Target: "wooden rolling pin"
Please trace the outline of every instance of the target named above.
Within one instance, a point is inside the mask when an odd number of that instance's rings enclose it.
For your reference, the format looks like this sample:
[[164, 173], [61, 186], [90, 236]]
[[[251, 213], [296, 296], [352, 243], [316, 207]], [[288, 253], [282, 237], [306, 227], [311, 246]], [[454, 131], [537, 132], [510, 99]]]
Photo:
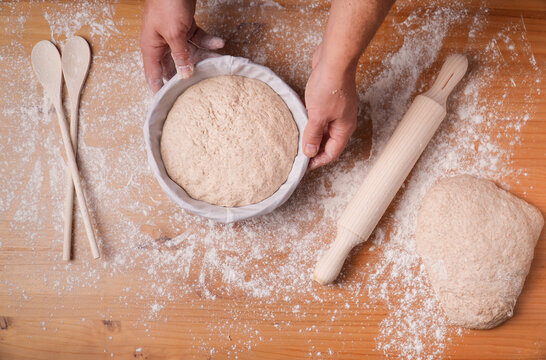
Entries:
[[446, 114], [446, 100], [453, 89], [463, 77], [466, 72], [468, 64], [466, 57], [462, 55], [451, 55], [445, 61], [436, 80], [430, 89], [423, 94], [417, 96], [406, 113], [357, 192], [338, 221], [337, 237], [330, 248], [320, 260], [317, 265], [313, 276], [314, 280], [322, 284], [328, 284], [336, 279], [346, 258], [353, 247], [362, 242], [367, 240], [413, 167], [439, 126]]

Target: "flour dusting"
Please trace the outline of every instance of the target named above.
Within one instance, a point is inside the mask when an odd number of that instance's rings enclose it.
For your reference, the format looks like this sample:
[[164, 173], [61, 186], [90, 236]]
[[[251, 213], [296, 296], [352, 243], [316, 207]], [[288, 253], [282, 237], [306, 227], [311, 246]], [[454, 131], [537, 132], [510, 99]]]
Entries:
[[[393, 10], [396, 15], [387, 26], [390, 46], [375, 40], [363, 56], [370, 65], [358, 67], [360, 103], [359, 128], [338, 163], [308, 174], [289, 201], [270, 215], [224, 226], [183, 212], [163, 194], [148, 168], [141, 128], [151, 99], [144, 79], [137, 39], [126, 39], [123, 34], [128, 23], [118, 16], [117, 3], [99, 0], [53, 4], [43, 15], [49, 25], [51, 40], [61, 47], [66, 37], [78, 33], [85, 34], [93, 48], [93, 63], [81, 104], [78, 160], [103, 257], [92, 262], [79, 213], [75, 211], [74, 262], [62, 262], [62, 222], [65, 176], [62, 146], [54, 113], [32, 71], [29, 50], [21, 41], [29, 13], [18, 13], [16, 3], [0, 3], [0, 10], [10, 18], [0, 29], [12, 42], [0, 48], [0, 64], [12, 73], [0, 72], [0, 83], [10, 89], [0, 101], [1, 125], [13, 130], [0, 134], [0, 224], [11, 235], [0, 238], [0, 250], [5, 257], [0, 282], [13, 301], [6, 308], [22, 313], [33, 298], [26, 289], [35, 284], [27, 275], [16, 276], [13, 270], [21, 261], [17, 248], [31, 248], [35, 258], [24, 260], [40, 266], [42, 291], [59, 297], [58, 305], [50, 310], [50, 319], [66, 309], [62, 298], [75, 293], [101, 293], [106, 286], [116, 289], [115, 303], [129, 309], [143, 309], [136, 327], [145, 327], [147, 335], [153, 336], [155, 321], [167, 321], [168, 308], [179, 303], [206, 317], [209, 305], [223, 314], [207, 323], [207, 335], [192, 333], [195, 354], [236, 357], [263, 343], [276, 341], [272, 334], [290, 330], [306, 335], [310, 358], [338, 358], [342, 356], [320, 342], [325, 336], [338, 341], [358, 341], [363, 338], [346, 330], [345, 324], [367, 328], [374, 310], [386, 311], [375, 339], [376, 351], [399, 359], [439, 359], [454, 336], [464, 336], [465, 331], [449, 326], [430, 287], [424, 267], [416, 253], [414, 235], [417, 212], [425, 192], [441, 177], [465, 173], [495, 180], [502, 185], [526, 175], [525, 169], [514, 169], [510, 158], [521, 143], [520, 131], [536, 112], [531, 99], [539, 94], [542, 75], [527, 38], [524, 18], [505, 25], [494, 38], [483, 38], [480, 31], [489, 25], [487, 8], [468, 8], [465, 1], [439, 2], [434, 8], [410, 9], [410, 1], [400, 1]], [[469, 72], [448, 100], [448, 115], [371, 238], [348, 263], [339, 284], [320, 288], [310, 280], [314, 265], [334, 237], [336, 221], [416, 95], [426, 90], [448, 53], [465, 52], [470, 60]], [[226, 53], [249, 58], [272, 68], [302, 96], [314, 49], [320, 42], [328, 13], [315, 5], [301, 6], [301, 11], [291, 11], [271, 0], [254, 2], [250, 11], [239, 1], [200, 1], [196, 19], [208, 30], [227, 39]], [[324, 310], [328, 320], [308, 326], [318, 315], [308, 311], [316, 304], [334, 304]], [[111, 319], [120, 315], [102, 307], [97, 313], [83, 314], [82, 321], [95, 317]], [[496, 76], [506, 71], [508, 59], [520, 69], [504, 84]], [[462, 48], [448, 49], [444, 44], [455, 35], [467, 39]], [[517, 113], [509, 111], [503, 104], [509, 99], [523, 104]], [[271, 329], [263, 333], [251, 319], [262, 319]], [[36, 322], [43, 331], [50, 331], [47, 322]], [[279, 14], [273, 21], [264, 8]], [[304, 21], [307, 32], [294, 25]], [[135, 351], [144, 355], [146, 346]]]

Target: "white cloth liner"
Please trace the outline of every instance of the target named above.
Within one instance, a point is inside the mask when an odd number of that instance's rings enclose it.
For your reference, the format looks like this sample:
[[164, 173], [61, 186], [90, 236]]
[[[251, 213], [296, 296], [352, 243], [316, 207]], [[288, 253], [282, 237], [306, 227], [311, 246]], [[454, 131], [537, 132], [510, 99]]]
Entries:
[[[284, 203], [291, 195], [299, 183], [306, 171], [309, 159], [302, 152], [302, 139], [303, 131], [307, 122], [307, 112], [298, 95], [269, 68], [255, 64], [244, 58], [228, 56], [205, 59], [196, 65], [193, 76], [188, 79], [182, 79], [177, 75], [167, 82], [154, 97], [144, 127], [144, 135], [147, 148], [149, 165], [165, 193], [175, 202], [183, 208], [195, 214], [220, 222], [226, 223], [233, 222], [256, 216], [267, 214]], [[204, 79], [220, 75], [239, 75], [260, 80], [269, 85], [284, 100], [291, 112], [299, 130], [299, 141], [298, 152], [287, 180], [274, 194], [258, 203], [239, 207], [222, 207], [191, 198], [184, 190], [169, 177], [162, 161], [160, 150], [160, 141], [164, 122], [175, 101], [187, 88]]]

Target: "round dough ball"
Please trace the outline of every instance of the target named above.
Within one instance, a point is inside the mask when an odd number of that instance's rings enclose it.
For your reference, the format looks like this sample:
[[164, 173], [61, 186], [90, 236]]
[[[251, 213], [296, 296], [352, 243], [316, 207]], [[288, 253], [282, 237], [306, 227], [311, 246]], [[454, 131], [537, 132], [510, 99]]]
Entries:
[[229, 207], [242, 206], [259, 202], [273, 194], [287, 179], [298, 151], [298, 129], [289, 109], [280, 96], [264, 82], [240, 76], [218, 76], [201, 81], [187, 89], [175, 102], [165, 122], [161, 139], [161, 154], [168, 175], [193, 198], [213, 204]]
[[513, 195], [499, 188], [492, 182], [465, 175], [441, 180], [425, 195], [418, 217], [418, 222], [416, 231], [417, 251], [423, 260], [432, 285], [446, 314], [452, 323], [469, 328], [484, 329], [495, 327], [512, 316], [514, 307], [522, 288], [533, 258], [534, 247], [540, 235], [544, 220], [539, 210]]

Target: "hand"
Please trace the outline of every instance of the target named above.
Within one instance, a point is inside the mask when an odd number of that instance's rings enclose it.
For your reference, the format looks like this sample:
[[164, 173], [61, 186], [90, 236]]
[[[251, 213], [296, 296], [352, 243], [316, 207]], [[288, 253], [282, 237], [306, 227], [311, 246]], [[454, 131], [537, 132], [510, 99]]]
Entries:
[[170, 79], [177, 71], [182, 78], [189, 78], [193, 73], [194, 64], [205, 58], [219, 55], [210, 50], [218, 50], [224, 46], [224, 40], [208, 34], [196, 25], [194, 18], [196, 0], [145, 0], [143, 25], [140, 43], [143, 58], [145, 75], [150, 90], [155, 94], [163, 85], [163, 78]]
[[305, 99], [309, 120], [303, 135], [303, 148], [305, 155], [312, 158], [309, 164], [309, 169], [311, 170], [327, 164], [337, 159], [341, 154], [347, 144], [350, 137], [356, 128], [357, 100], [355, 77], [356, 70], [351, 66], [345, 69], [339, 70], [335, 64], [331, 64], [321, 54], [323, 45], [320, 45], [315, 52], [313, 59], [312, 72], [307, 84], [305, 92]]

